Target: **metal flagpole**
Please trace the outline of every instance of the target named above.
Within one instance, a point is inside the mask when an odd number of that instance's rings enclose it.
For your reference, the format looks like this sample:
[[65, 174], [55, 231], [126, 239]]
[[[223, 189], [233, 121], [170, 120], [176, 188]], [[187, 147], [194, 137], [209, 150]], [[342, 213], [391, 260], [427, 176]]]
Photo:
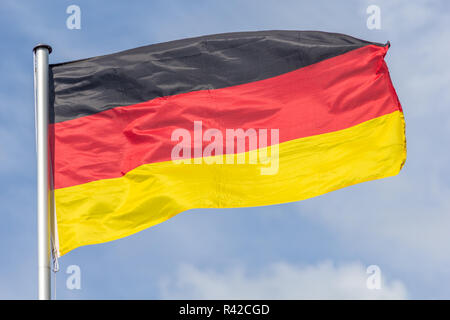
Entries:
[[40, 44], [33, 48], [34, 56], [35, 100], [37, 147], [37, 200], [38, 266], [38, 298], [41, 300], [49, 300], [51, 297], [51, 277], [50, 260], [51, 256], [50, 237], [49, 204], [49, 188], [48, 135], [49, 109], [49, 68], [48, 57], [52, 50], [50, 46], [44, 44]]

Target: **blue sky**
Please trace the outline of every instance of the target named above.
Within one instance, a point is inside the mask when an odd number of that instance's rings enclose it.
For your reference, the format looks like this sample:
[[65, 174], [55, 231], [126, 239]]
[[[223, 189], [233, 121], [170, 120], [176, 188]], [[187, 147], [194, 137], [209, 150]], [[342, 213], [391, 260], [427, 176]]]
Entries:
[[[0, 204], [0, 299], [36, 299], [37, 288], [36, 221], [36, 167], [33, 86], [32, 47], [43, 41], [54, 47], [50, 59], [53, 63], [110, 53], [143, 45], [195, 36], [225, 32], [278, 29], [317, 30], [344, 33], [371, 41], [391, 42], [392, 46], [386, 58], [394, 84], [405, 112], [407, 129], [408, 157], [405, 167], [398, 176], [353, 186], [302, 202], [257, 208], [188, 211], [154, 227], [127, 238], [103, 244], [78, 248], [60, 259], [61, 271], [56, 274], [57, 299], [255, 298], [450, 298], [450, 192], [449, 176], [450, 150], [450, 64], [448, 59], [450, 32], [450, 4], [446, 1], [236, 1], [6, 1], [0, 5], [1, 52], [0, 105]], [[366, 267], [377, 264], [382, 272], [382, 290], [366, 289]], [[81, 290], [67, 290], [65, 268], [74, 264], [81, 267]], [[66, 9], [71, 3], [81, 7], [81, 30], [66, 29]], [[366, 9], [372, 3], [381, 8], [381, 30], [368, 30]]]

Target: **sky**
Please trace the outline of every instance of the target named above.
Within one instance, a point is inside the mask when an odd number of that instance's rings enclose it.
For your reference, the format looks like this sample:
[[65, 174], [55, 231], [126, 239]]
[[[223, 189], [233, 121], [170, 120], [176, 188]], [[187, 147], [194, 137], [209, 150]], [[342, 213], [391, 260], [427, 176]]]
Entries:
[[[300, 202], [257, 208], [189, 210], [163, 223], [126, 238], [107, 243], [77, 248], [60, 259], [60, 271], [52, 275], [57, 299], [389, 299], [450, 299], [450, 167], [450, 61], [450, 3], [446, 1], [295, 1], [291, 0], [239, 1], [5, 1], [0, 4], [1, 55], [0, 100], [0, 299], [35, 299], [37, 295], [36, 172], [32, 47], [42, 42], [52, 45], [51, 64], [111, 53], [144, 45], [196, 36], [226, 32], [265, 30], [315, 30], [344, 33], [362, 39], [384, 43], [389, 40], [391, 47], [386, 57], [393, 82], [405, 113], [408, 154], [405, 166], [397, 176], [353, 186]], [[74, 4], [81, 8], [81, 30], [66, 28], [67, 7]], [[70, 275], [65, 272], [72, 265], [80, 266], [82, 288], [70, 290], [66, 284]], [[368, 5], [376, 5], [380, 8], [381, 28], [377, 30], [367, 28]], [[369, 289], [367, 267], [377, 265], [381, 273], [381, 289]]]

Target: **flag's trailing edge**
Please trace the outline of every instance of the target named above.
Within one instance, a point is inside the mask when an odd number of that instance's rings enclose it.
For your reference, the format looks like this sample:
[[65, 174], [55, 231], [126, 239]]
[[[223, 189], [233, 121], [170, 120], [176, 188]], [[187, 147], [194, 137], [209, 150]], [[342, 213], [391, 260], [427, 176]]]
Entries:
[[[104, 242], [121, 238], [162, 222], [181, 212], [195, 208], [218, 208], [260, 206], [302, 200], [358, 183], [394, 175], [399, 172], [406, 158], [406, 146], [403, 114], [384, 59], [389, 46], [360, 40], [346, 35], [311, 31], [266, 31], [222, 34], [181, 40], [142, 47], [114, 54], [65, 63], [51, 65], [52, 92], [51, 140], [59, 250], [60, 256], [79, 246]], [[247, 141], [245, 150], [223, 148], [223, 153], [251, 157], [252, 152], [278, 152], [277, 171], [273, 174], [260, 174], [267, 163], [226, 164], [220, 153], [189, 163], [173, 163], [172, 150], [179, 142], [172, 139], [173, 132], [181, 128], [195, 139], [194, 122], [201, 125], [202, 134], [211, 128], [225, 137], [227, 129], [259, 130], [270, 135], [270, 130], [278, 130], [278, 141], [256, 146]], [[189, 144], [190, 156], [198, 159], [198, 149]], [[210, 142], [202, 141], [199, 157]]]

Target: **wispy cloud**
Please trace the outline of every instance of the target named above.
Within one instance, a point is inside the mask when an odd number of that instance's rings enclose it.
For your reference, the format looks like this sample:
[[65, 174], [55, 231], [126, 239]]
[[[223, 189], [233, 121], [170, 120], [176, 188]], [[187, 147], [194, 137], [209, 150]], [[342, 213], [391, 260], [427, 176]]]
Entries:
[[255, 274], [250, 270], [237, 267], [221, 272], [214, 270], [201, 270], [191, 265], [184, 265], [180, 267], [174, 279], [165, 279], [161, 284], [162, 297], [170, 299], [403, 299], [407, 298], [407, 292], [404, 285], [399, 281], [383, 281], [380, 289], [368, 289], [366, 285], [367, 277], [366, 269], [359, 263], [349, 263], [337, 266], [330, 262], [325, 262], [316, 265], [298, 266], [286, 263], [278, 263], [267, 266], [262, 272]]

